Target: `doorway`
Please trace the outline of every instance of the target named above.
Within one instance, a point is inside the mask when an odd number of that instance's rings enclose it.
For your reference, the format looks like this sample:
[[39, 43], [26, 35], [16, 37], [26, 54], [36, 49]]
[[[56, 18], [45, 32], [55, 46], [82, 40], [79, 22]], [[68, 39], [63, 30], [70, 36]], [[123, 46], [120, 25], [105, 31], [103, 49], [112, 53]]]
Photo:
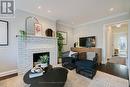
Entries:
[[114, 23], [106, 26], [107, 29], [106, 34], [106, 52], [107, 62], [112, 63], [120, 64], [125, 65], [129, 64], [128, 63], [128, 22], [122, 22], [120, 23]]

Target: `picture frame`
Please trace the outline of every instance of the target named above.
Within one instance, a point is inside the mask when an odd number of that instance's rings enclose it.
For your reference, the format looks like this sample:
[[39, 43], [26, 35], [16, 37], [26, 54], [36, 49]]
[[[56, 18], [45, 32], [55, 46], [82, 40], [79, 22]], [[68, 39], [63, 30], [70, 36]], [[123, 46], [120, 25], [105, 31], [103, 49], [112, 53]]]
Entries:
[[63, 37], [63, 45], [67, 45], [67, 38], [68, 40], [67, 36], [67, 32], [62, 31], [58, 31], [58, 33], [61, 33]]
[[8, 25], [9, 27], [8, 21], [0, 20], [0, 46], [7, 46], [8, 44]]
[[42, 25], [38, 23], [35, 23], [34, 26], [35, 36], [42, 36]]

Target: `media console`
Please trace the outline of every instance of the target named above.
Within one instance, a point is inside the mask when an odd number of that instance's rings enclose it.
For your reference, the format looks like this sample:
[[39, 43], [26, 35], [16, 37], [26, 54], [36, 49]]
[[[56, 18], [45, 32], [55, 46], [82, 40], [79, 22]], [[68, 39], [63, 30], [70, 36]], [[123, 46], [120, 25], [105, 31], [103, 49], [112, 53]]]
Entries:
[[100, 65], [102, 60], [102, 49], [101, 48], [97, 48], [93, 47], [91, 48], [79, 47], [72, 47], [71, 50], [74, 51], [79, 52], [77, 53], [88, 52], [96, 52], [98, 55], [98, 59], [97, 62], [98, 60], [98, 65]]

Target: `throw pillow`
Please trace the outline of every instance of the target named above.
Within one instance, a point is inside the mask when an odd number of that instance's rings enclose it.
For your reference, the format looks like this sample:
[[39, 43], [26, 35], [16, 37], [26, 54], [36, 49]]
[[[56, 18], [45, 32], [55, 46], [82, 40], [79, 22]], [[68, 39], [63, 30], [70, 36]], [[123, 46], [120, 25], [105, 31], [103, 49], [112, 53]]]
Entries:
[[67, 52], [63, 52], [62, 57], [64, 58], [65, 57], [69, 57], [69, 55], [70, 51], [65, 51]]
[[70, 50], [69, 57], [72, 57], [73, 54], [77, 54], [77, 52], [71, 51]]

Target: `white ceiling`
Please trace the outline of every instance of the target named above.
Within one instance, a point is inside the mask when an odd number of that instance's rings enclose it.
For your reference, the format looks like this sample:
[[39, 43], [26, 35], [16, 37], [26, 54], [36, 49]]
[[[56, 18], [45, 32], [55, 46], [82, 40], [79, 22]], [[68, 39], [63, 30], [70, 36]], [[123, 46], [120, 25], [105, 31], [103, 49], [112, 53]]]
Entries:
[[[16, 0], [16, 9], [20, 9], [26, 11], [42, 16], [50, 18], [57, 20], [58, 20], [63, 23], [73, 25], [77, 25], [92, 21], [109, 16], [118, 14], [126, 12], [130, 9], [130, 0]], [[114, 8], [114, 10], [113, 11], [109, 11], [110, 8]], [[49, 12], [48, 14], [48, 10], [51, 10], [50, 14]], [[38, 9], [38, 7], [39, 6], [42, 8]]]

